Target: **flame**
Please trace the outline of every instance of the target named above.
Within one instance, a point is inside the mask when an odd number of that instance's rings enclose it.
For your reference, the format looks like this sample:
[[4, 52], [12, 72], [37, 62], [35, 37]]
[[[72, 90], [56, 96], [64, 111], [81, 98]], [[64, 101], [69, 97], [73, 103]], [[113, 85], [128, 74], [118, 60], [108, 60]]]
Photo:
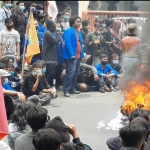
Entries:
[[[132, 112], [137, 108], [141, 108], [146, 110], [150, 110], [150, 77], [146, 78], [148, 79], [142, 81], [142, 80], [137, 82], [131, 81], [128, 85], [128, 89], [125, 90], [125, 102], [121, 109], [122, 109], [122, 112], [129, 115]], [[143, 73], [147, 73], [145, 72], [149, 71], [149, 68], [145, 68], [142, 64], [139, 68]]]

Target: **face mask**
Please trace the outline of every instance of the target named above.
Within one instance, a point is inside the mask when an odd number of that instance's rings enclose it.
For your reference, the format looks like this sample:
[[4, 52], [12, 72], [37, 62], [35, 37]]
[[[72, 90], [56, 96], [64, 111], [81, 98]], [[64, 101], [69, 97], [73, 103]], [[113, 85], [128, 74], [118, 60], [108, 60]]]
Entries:
[[12, 71], [7, 73], [11, 74], [12, 77], [14, 74], [14, 72]]
[[20, 11], [22, 11], [23, 12], [25, 8], [25, 6], [21, 6], [19, 7]]
[[113, 60], [113, 64], [119, 64], [119, 61], [117, 60]]
[[36, 70], [35, 73], [37, 75], [39, 75], [41, 72], [41, 70]]
[[46, 70], [46, 68], [43, 68], [42, 71], [43, 74], [45, 74]]
[[8, 78], [6, 78], [4, 82], [4, 84], [8, 84]]
[[109, 62], [107, 61], [101, 61], [102, 66], [103, 65], [105, 65]]
[[10, 2], [9, 4], [5, 4], [6, 9], [7, 8], [10, 8], [12, 5]]
[[43, 10], [39, 10], [39, 13], [42, 14], [45, 12]]
[[69, 17], [68, 16], [64, 16], [64, 21], [68, 21], [69, 19]]
[[6, 26], [8, 30], [11, 30], [13, 27], [14, 26]]

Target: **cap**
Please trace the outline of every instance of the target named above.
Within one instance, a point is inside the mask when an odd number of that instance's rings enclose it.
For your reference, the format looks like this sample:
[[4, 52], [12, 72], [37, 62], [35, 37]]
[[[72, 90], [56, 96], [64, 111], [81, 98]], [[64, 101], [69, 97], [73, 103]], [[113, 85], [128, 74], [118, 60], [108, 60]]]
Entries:
[[134, 23], [130, 23], [128, 27], [128, 29], [136, 29], [137, 27], [138, 26]]
[[11, 18], [6, 18], [5, 20], [5, 24], [8, 23], [12, 22]]
[[7, 76], [5, 77], [12, 75], [10, 74], [5, 70], [3, 69], [0, 69], [0, 77], [4, 77]]
[[133, 119], [130, 123], [130, 125], [138, 125], [144, 127], [146, 131], [149, 131], [149, 125], [148, 121], [144, 118], [140, 117], [137, 117]]

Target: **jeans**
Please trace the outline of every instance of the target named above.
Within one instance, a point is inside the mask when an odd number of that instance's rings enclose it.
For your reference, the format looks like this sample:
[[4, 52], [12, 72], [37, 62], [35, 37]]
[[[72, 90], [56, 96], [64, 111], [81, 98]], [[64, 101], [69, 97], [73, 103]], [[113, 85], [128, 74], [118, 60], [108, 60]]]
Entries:
[[55, 64], [46, 64], [46, 71], [45, 75], [48, 83], [50, 86], [53, 86], [53, 79], [55, 79]]
[[55, 67], [56, 74], [55, 78], [56, 76], [56, 87], [63, 85], [62, 84], [61, 76], [62, 68], [62, 64], [57, 64]]
[[65, 60], [66, 68], [66, 75], [64, 81], [63, 91], [64, 93], [67, 92], [71, 92], [75, 91], [75, 87], [77, 86], [77, 78], [80, 72], [80, 59], [76, 59], [75, 61], [69, 60]]

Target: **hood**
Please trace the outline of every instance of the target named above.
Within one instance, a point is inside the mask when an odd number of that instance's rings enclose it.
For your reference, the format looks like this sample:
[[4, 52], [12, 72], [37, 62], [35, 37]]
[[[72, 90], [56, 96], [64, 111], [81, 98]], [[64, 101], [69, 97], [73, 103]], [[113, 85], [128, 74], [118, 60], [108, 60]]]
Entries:
[[52, 32], [56, 31], [56, 24], [55, 23], [52, 19], [48, 19], [46, 22], [46, 26], [47, 30], [51, 31]]
[[47, 124], [45, 128], [51, 128], [55, 130], [60, 134], [62, 138], [62, 142], [65, 143], [70, 141], [70, 135], [68, 131], [68, 127], [64, 124], [63, 120], [58, 116], [56, 117], [49, 122]]

